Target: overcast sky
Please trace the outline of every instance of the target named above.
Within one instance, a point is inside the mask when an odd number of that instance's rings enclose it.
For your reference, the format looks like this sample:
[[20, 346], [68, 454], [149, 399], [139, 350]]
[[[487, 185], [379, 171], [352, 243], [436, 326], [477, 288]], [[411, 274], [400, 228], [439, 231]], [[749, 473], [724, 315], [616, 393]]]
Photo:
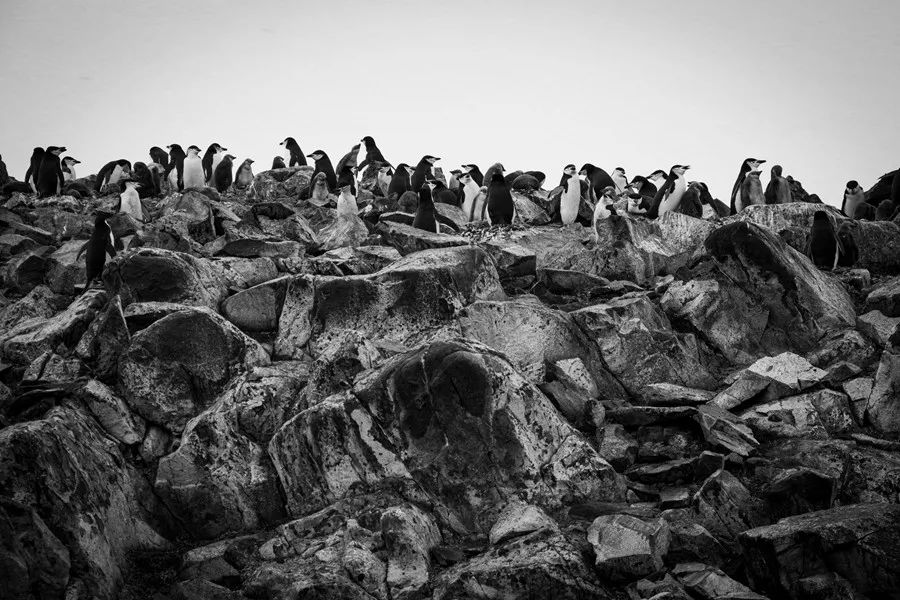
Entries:
[[900, 1], [757, 0], [523, 1], [504, 3], [488, 1], [209, 1], [4, 0], [0, 28], [0, 151], [12, 176], [22, 179], [33, 146], [64, 145], [82, 162], [80, 174], [93, 172], [115, 158], [148, 161], [149, 146], [223, 144], [235, 157], [256, 159], [256, 172], [269, 167], [285, 136], [296, 137], [305, 153], [321, 148], [336, 162], [361, 136], [372, 135], [390, 162], [415, 162], [424, 154], [438, 155], [445, 170], [473, 161], [484, 169], [499, 160], [509, 169], [540, 169], [555, 183], [564, 164], [591, 162], [608, 170], [622, 165], [630, 176], [681, 163], [693, 166], [689, 178], [706, 181], [715, 195], [726, 200], [743, 158], [754, 156], [779, 165], [828, 203], [839, 204], [845, 181], [857, 178], [867, 189], [879, 175], [900, 166], [900, 88], [896, 81], [900, 64]]

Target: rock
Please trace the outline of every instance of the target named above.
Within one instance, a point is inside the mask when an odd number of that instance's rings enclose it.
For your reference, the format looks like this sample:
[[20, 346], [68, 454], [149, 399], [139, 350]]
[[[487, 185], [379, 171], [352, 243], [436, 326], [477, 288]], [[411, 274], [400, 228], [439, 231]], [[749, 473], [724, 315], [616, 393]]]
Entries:
[[138, 443], [143, 440], [145, 432], [145, 423], [138, 417], [133, 416], [127, 406], [109, 387], [98, 381], [92, 379], [84, 386], [83, 397], [85, 402], [102, 427], [112, 436], [124, 444], [129, 445]]
[[597, 517], [588, 530], [587, 537], [596, 554], [595, 567], [602, 577], [611, 581], [631, 581], [654, 573], [663, 569], [663, 558], [668, 551], [670, 539], [669, 525], [662, 518], [646, 521], [625, 514]]
[[895, 433], [900, 432], [900, 353], [886, 349], [882, 354], [875, 377], [873, 387], [866, 406], [866, 415], [869, 422], [878, 430], [887, 433]]
[[517, 218], [527, 225], [546, 225], [552, 220], [543, 208], [536, 203], [527, 195], [514, 190], [511, 193], [516, 213]]
[[873, 310], [857, 317], [857, 328], [868, 337], [875, 342], [880, 349], [888, 345], [890, 338], [900, 324], [900, 316], [896, 317], [888, 317], [877, 310]]
[[517, 244], [503, 240], [489, 240], [479, 245], [491, 256], [495, 263], [499, 274], [502, 279], [507, 279], [517, 277], [523, 277], [534, 276], [536, 272], [536, 256], [533, 251]]
[[77, 379], [84, 366], [78, 358], [66, 359], [52, 352], [48, 351], [33, 361], [29, 366], [22, 378], [23, 382], [34, 382], [38, 381], [65, 384]]
[[775, 477], [764, 492], [772, 515], [775, 519], [831, 508], [838, 496], [838, 483], [837, 479], [819, 471], [803, 467], [788, 470]]
[[769, 402], [807, 389], [821, 382], [828, 374], [823, 370], [812, 366], [808, 361], [793, 353], [786, 352], [777, 356], [761, 358], [746, 369], [737, 374], [733, 383], [714, 398], [710, 403], [721, 408], [730, 410], [739, 406], [750, 400]]
[[176, 433], [180, 432], [188, 420], [210, 404], [228, 380], [243, 369], [270, 362], [268, 357], [258, 343], [249, 338], [219, 315], [205, 308], [187, 308], [162, 318], [135, 335], [120, 361], [119, 367], [121, 382], [126, 401], [133, 410], [152, 423], [159, 424]]
[[726, 562], [725, 557], [729, 555], [727, 549], [702, 525], [679, 519], [670, 521], [670, 541], [669, 550], [665, 558], [665, 563], [671, 567], [683, 562], [701, 562], [720, 567], [724, 566]]
[[289, 258], [301, 255], [303, 248], [298, 242], [261, 236], [243, 237], [227, 241], [219, 253], [229, 256], [248, 258]]
[[900, 317], [900, 276], [895, 276], [882, 282], [869, 292], [865, 300], [863, 308], [863, 312], [869, 312], [874, 310], [878, 310], [887, 317]]
[[45, 352], [56, 349], [59, 344], [71, 348], [75, 347], [97, 312], [106, 303], [107, 295], [104, 290], [89, 290], [74, 300], [64, 311], [49, 319], [37, 317], [25, 320], [6, 332], [0, 335], [0, 356], [12, 362], [20, 364], [28, 364]]
[[638, 444], [625, 430], [621, 424], [608, 424], [603, 427], [602, 432], [598, 434], [600, 455], [611, 464], [617, 472], [623, 472], [634, 463], [638, 452]]
[[298, 198], [302, 189], [308, 187], [314, 169], [311, 165], [281, 169], [275, 169], [261, 172], [256, 175], [248, 193], [248, 199], [254, 200], [258, 202], [268, 202], [275, 201], [285, 197], [294, 199]]
[[889, 597], [900, 588], [900, 549], [895, 542], [900, 532], [900, 506], [893, 504], [862, 504], [838, 507], [786, 518], [775, 524], [745, 531], [739, 538], [747, 560], [747, 570], [751, 585], [775, 597], [798, 598], [798, 582], [810, 576], [836, 574], [851, 583], [855, 593], [867, 597]]
[[543, 529], [558, 531], [558, 525], [538, 507], [522, 503], [511, 503], [501, 513], [489, 533], [489, 542], [494, 546], [504, 543], [511, 539]]
[[768, 600], [765, 596], [755, 593], [749, 588], [729, 577], [720, 569], [701, 563], [682, 563], [673, 568], [672, 573], [684, 587], [696, 597], [705, 600], [722, 600], [729, 599], [752, 600]]
[[[43, 419], [10, 426], [0, 431], [0, 488], [4, 496], [31, 507], [60, 541], [64, 541], [71, 563], [78, 566], [77, 575], [91, 597], [114, 599], [122, 583], [123, 558], [132, 550], [166, 548], [168, 544], [157, 531], [148, 513], [157, 507], [141, 476], [125, 460], [114, 443], [86, 416], [68, 408], [55, 408]], [[4, 536], [3, 540], [22, 539], [36, 535], [34, 521], [16, 519], [12, 537]], [[65, 555], [59, 545], [41, 536], [41, 549], [62, 561]], [[54, 577], [55, 565], [45, 575]]]
[[716, 393], [706, 390], [696, 389], [669, 383], [655, 383], [644, 386], [642, 396], [635, 402], [640, 405], [653, 406], [694, 406], [704, 404], [713, 399]]
[[4, 542], [0, 550], [0, 561], [4, 574], [0, 582], [0, 595], [4, 598], [41, 598], [64, 597], [69, 578], [70, 556], [66, 547], [50, 530], [38, 514], [30, 507], [5, 497], [0, 497], [0, 538]]
[[245, 289], [272, 280], [279, 276], [279, 272], [273, 259], [265, 257], [255, 258], [229, 257], [216, 257], [207, 260], [207, 264], [217, 271], [221, 280], [231, 289]]
[[612, 592], [604, 587], [584, 562], [578, 549], [561, 534], [543, 530], [513, 540], [454, 566], [440, 575], [435, 582], [433, 600], [454, 600], [510, 598], [533, 598], [537, 600], [591, 598], [612, 598]]
[[0, 236], [0, 257], [7, 261], [10, 256], [29, 251], [34, 250], [40, 246], [36, 241], [28, 237], [13, 233], [5, 233]]
[[238, 600], [242, 597], [240, 593], [229, 590], [228, 588], [203, 579], [190, 579], [192, 580], [178, 582], [172, 586], [169, 597], [173, 600]]
[[429, 581], [430, 553], [442, 540], [438, 527], [431, 516], [412, 505], [391, 507], [381, 515], [381, 534], [388, 552], [386, 581], [391, 598], [401, 599], [419, 597]]
[[6, 262], [3, 277], [4, 286], [17, 293], [22, 294], [27, 293], [36, 286], [44, 283], [45, 275], [51, 266], [47, 255], [52, 251], [52, 247], [40, 247], [40, 248], [17, 255]]
[[699, 522], [722, 542], [731, 545], [735, 544], [740, 533], [748, 529], [762, 525], [768, 522], [762, 501], [754, 497], [740, 481], [728, 471], [720, 470], [708, 478], [694, 496], [693, 506], [699, 518]]
[[357, 247], [365, 244], [369, 234], [368, 229], [362, 219], [355, 215], [345, 215], [337, 218], [330, 224], [319, 230], [318, 235], [318, 248], [322, 251], [329, 251], [345, 247]]
[[124, 306], [136, 302], [174, 302], [192, 306], [203, 306], [216, 310], [220, 301], [227, 297], [227, 289], [219, 271], [207, 261], [184, 253], [158, 249], [142, 249], [118, 255], [106, 268], [104, 280], [110, 288], [120, 295]]
[[850, 297], [841, 285], [820, 271], [803, 255], [788, 246], [774, 233], [751, 223], [735, 222], [717, 228], [704, 242], [708, 255], [690, 269], [679, 273], [680, 282], [672, 283], [661, 301], [664, 309], [671, 317], [689, 322], [713, 346], [735, 364], [746, 364], [763, 355], [774, 355], [790, 350], [802, 354], [814, 349], [825, 334], [852, 327], [855, 323], [855, 311]]
[[25, 296], [10, 304], [0, 308], [0, 331], [9, 331], [15, 326], [27, 319], [35, 317], [45, 320], [53, 316], [61, 309], [65, 308], [71, 301], [67, 298], [63, 298], [54, 294], [47, 286], [40, 285], [35, 287]]
[[163, 429], [155, 425], [150, 425], [147, 429], [146, 434], [142, 442], [140, 449], [140, 455], [143, 460], [148, 463], [152, 463], [167, 454], [170, 443], [170, 435]]
[[657, 463], [637, 465], [626, 471], [625, 475], [629, 480], [657, 486], [662, 485], [683, 483], [693, 481], [696, 469], [696, 458], [683, 458]]
[[398, 260], [402, 257], [394, 247], [362, 245], [354, 248], [346, 247], [329, 251], [321, 256], [310, 259], [312, 264], [325, 263], [329, 264], [329, 269], [317, 274], [328, 274], [335, 273], [341, 275], [362, 275], [376, 272]]
[[469, 243], [467, 239], [459, 236], [431, 232], [416, 228], [410, 225], [388, 221], [380, 221], [376, 229], [385, 239], [387, 243], [395, 248], [403, 255], [428, 249], [447, 248], [455, 246], [465, 246]]
[[118, 373], [118, 363], [121, 352], [130, 344], [130, 334], [123, 312], [119, 296], [114, 296], [107, 304], [104, 310], [97, 315], [81, 338], [75, 349], [77, 356], [90, 365], [96, 377], [108, 381], [114, 381]]
[[86, 279], [83, 255], [79, 261], [75, 259], [86, 240], [72, 240], [65, 243], [58, 249], [48, 256], [49, 266], [46, 277], [46, 282], [54, 292], [67, 295], [74, 295], [76, 286], [83, 285]]
[[759, 439], [770, 437], [789, 437], [806, 436], [822, 438], [832, 435], [848, 433], [856, 427], [847, 396], [842, 393], [831, 390], [818, 391], [755, 405], [739, 415]]
[[[291, 514], [306, 514], [353, 492], [377, 489], [392, 480], [404, 490], [412, 480], [443, 505], [461, 529], [487, 532], [496, 519], [497, 503], [503, 498], [533, 496], [542, 508], [558, 505], [562, 498], [620, 499], [625, 491], [615, 472], [570, 426], [564, 423], [547, 399], [496, 353], [472, 342], [453, 341], [435, 343], [391, 360], [386, 366], [359, 381], [352, 394], [332, 397], [300, 413], [281, 428], [268, 447], [288, 498]], [[402, 455], [393, 449], [404, 448]]]
[[700, 352], [697, 341], [693, 335], [674, 332], [668, 319], [646, 296], [622, 298], [575, 311], [571, 315], [587, 336], [594, 340], [607, 367], [622, 383], [630, 393], [639, 395], [646, 385], [663, 382], [701, 388], [715, 387], [716, 382], [701, 361]]
[[842, 389], [849, 399], [851, 411], [857, 423], [863, 424], [865, 420], [865, 412], [874, 384], [873, 378], [869, 377], [862, 377], [846, 381], [842, 385]]
[[244, 332], [260, 332], [277, 331], [279, 318], [284, 301], [285, 292], [292, 277], [284, 276], [249, 288], [229, 297], [222, 302], [221, 312], [225, 318]]
[[655, 407], [633, 406], [613, 409], [606, 412], [608, 420], [630, 427], [636, 427], [683, 421], [692, 419], [696, 417], [697, 411], [694, 407]]

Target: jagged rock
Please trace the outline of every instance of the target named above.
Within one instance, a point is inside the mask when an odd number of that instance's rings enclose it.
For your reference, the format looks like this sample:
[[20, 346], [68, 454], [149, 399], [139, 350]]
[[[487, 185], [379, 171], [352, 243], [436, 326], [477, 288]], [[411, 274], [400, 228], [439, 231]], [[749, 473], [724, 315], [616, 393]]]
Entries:
[[155, 425], [150, 425], [147, 430], [139, 451], [142, 459], [147, 463], [151, 463], [156, 461], [167, 453], [171, 441], [170, 436], [164, 429]]
[[875, 377], [873, 387], [866, 406], [866, 415], [869, 422], [880, 431], [888, 433], [900, 432], [900, 353], [887, 349], [882, 354]]
[[847, 396], [842, 393], [831, 390], [818, 391], [755, 405], [739, 415], [759, 439], [766, 437], [792, 437], [805, 436], [824, 438], [830, 435], [847, 433], [856, 428]]
[[658, 407], [630, 406], [608, 410], [606, 414], [609, 420], [630, 427], [636, 427], [661, 424], [688, 420], [696, 417], [697, 411], [694, 407]]
[[469, 244], [468, 239], [458, 236], [432, 232], [416, 228], [410, 225], [388, 221], [380, 221], [376, 229], [385, 239], [389, 245], [393, 246], [403, 255], [428, 249], [447, 248], [455, 246], [465, 246]]
[[854, 329], [837, 332], [821, 340], [818, 347], [804, 356], [814, 366], [830, 371], [842, 362], [848, 362], [862, 369], [868, 369], [876, 363], [880, 355], [881, 348], [876, 348], [872, 342], [858, 330]]
[[22, 376], [23, 382], [32, 382], [39, 381], [55, 383], [67, 383], [78, 378], [84, 367], [78, 358], [68, 359], [64, 358], [53, 352], [48, 351], [33, 361]]
[[145, 424], [141, 418], [134, 416], [123, 401], [109, 387], [98, 381], [92, 379], [84, 386], [83, 398], [91, 412], [97, 419], [106, 432], [124, 444], [129, 445], [138, 443], [143, 440], [146, 429]]
[[772, 515], [775, 519], [831, 508], [838, 495], [838, 479], [816, 470], [804, 467], [787, 470], [775, 477], [764, 491]]
[[706, 528], [699, 524], [679, 519], [670, 521], [670, 541], [669, 550], [664, 559], [667, 565], [671, 567], [683, 562], [701, 562], [719, 567], [724, 566], [728, 551]]
[[485, 242], [479, 245], [494, 259], [498, 272], [503, 279], [518, 277], [534, 276], [536, 272], [536, 255], [532, 250], [508, 241], [498, 239]]
[[558, 525], [538, 507], [524, 503], [514, 502], [507, 506], [499, 516], [489, 533], [489, 542], [494, 546], [504, 543], [511, 539], [537, 531], [546, 529], [555, 531], [559, 530]]
[[731, 544], [735, 543], [739, 534], [748, 529], [762, 525], [768, 522], [762, 501], [754, 497], [734, 475], [725, 470], [720, 470], [708, 478], [694, 496], [693, 506], [699, 518], [699, 522], [722, 542]]
[[[71, 574], [77, 576], [91, 596], [103, 599], [114, 599], [122, 582], [122, 562], [129, 551], [139, 549], [163, 549], [168, 545], [146, 512], [154, 509], [154, 500], [141, 476], [127, 463], [116, 447], [116, 443], [105, 435], [89, 417], [68, 408], [54, 408], [44, 419], [10, 426], [0, 431], [0, 489], [5, 496], [32, 507], [57, 538], [64, 542], [72, 564], [78, 567]], [[11, 539], [27, 534], [32, 526], [26, 521], [18, 521]], [[55, 555], [62, 553], [58, 545], [47, 542]]]
[[52, 247], [40, 247], [35, 250], [29, 251], [15, 256], [6, 262], [3, 274], [3, 282], [5, 287], [19, 294], [25, 294], [38, 285], [44, 283], [45, 276], [50, 267], [49, 254], [53, 251]]
[[623, 472], [634, 463], [638, 452], [638, 444], [625, 430], [621, 424], [608, 424], [603, 427], [602, 432], [598, 434], [600, 455], [612, 465], [617, 472]]
[[765, 596], [755, 593], [751, 589], [729, 577], [720, 569], [701, 563], [684, 563], [676, 565], [671, 572], [685, 588], [697, 597], [703, 600], [724, 600], [729, 599], [752, 600], [768, 600]]
[[678, 273], [680, 281], [672, 284], [660, 302], [670, 317], [688, 322], [713, 346], [734, 364], [746, 364], [763, 355], [774, 355], [788, 350], [804, 353], [813, 349], [825, 334], [854, 327], [856, 314], [851, 300], [843, 287], [816, 268], [806, 257], [784, 243], [775, 233], [753, 224], [739, 221], [717, 228], [704, 242], [709, 255], [690, 269]]
[[655, 573], [663, 568], [663, 558], [668, 551], [670, 540], [670, 530], [667, 522], [660, 518], [645, 521], [626, 514], [599, 516], [588, 529], [587, 536], [595, 554], [595, 567], [602, 577], [611, 581], [631, 581]]
[[45, 246], [52, 244], [54, 240], [54, 236], [50, 231], [29, 225], [19, 220], [4, 219], [6, 226], [4, 233], [11, 233], [27, 237], [35, 241], [38, 245]]
[[56, 349], [59, 344], [72, 348], [76, 345], [99, 309], [105, 304], [108, 295], [102, 290], [89, 290], [77, 298], [62, 312], [49, 319], [36, 317], [25, 320], [0, 336], [0, 356], [12, 362], [20, 364], [28, 364], [45, 352]]
[[750, 582], [754, 587], [775, 597], [799, 598], [798, 582], [810, 576], [836, 574], [850, 582], [856, 593], [868, 597], [891, 597], [900, 587], [900, 548], [896, 543], [900, 530], [900, 506], [893, 504], [861, 504], [838, 507], [783, 519], [776, 524], [752, 529], [741, 534], [740, 539], [747, 561], [747, 569]]
[[191, 239], [199, 243], [205, 243], [215, 238], [216, 234], [215, 218], [213, 206], [215, 203], [204, 194], [196, 190], [186, 190], [182, 193], [170, 196], [161, 202], [161, 217], [177, 218], [182, 219], [185, 223]]
[[318, 231], [318, 248], [322, 251], [329, 251], [346, 247], [357, 247], [365, 244], [370, 232], [361, 218], [355, 215], [344, 215], [337, 218], [331, 223]]
[[785, 352], [777, 356], [761, 358], [744, 370], [736, 374], [730, 386], [715, 396], [711, 404], [729, 410], [740, 406], [750, 400], [770, 402], [812, 387], [824, 380], [828, 373], [815, 367], [803, 358], [790, 352]]
[[56, 293], [68, 295], [74, 295], [76, 286], [84, 284], [86, 279], [83, 257], [76, 262], [76, 257], [86, 240], [72, 240], [65, 243], [58, 249], [48, 256], [49, 266], [46, 276], [46, 281], [49, 287]]
[[594, 340], [607, 367], [632, 394], [639, 395], [646, 385], [663, 382], [674, 383], [691, 387], [714, 387], [716, 382], [701, 361], [700, 351], [694, 335], [675, 333], [664, 313], [645, 296], [636, 296], [617, 299], [575, 311], [571, 314], [575, 321], [590, 338]]
[[321, 263], [326, 263], [333, 268], [317, 273], [324, 275], [332, 274], [341, 275], [361, 275], [373, 273], [402, 258], [400, 254], [394, 247], [361, 245], [353, 248], [348, 247], [340, 248], [326, 252], [322, 256], [313, 258], [310, 262], [314, 264]]
[[159, 249], [141, 249], [119, 255], [107, 266], [103, 279], [113, 291], [121, 296], [123, 305], [139, 302], [175, 302], [191, 306], [203, 306], [216, 310], [220, 301], [227, 297], [227, 289], [220, 272], [207, 261], [188, 254]]
[[54, 316], [59, 310], [63, 309], [70, 303], [70, 299], [57, 296], [46, 286], [41, 285], [35, 287], [26, 295], [14, 302], [0, 308], [0, 331], [8, 331], [20, 323], [27, 319], [35, 317], [43, 319], [47, 319]]
[[49, 529], [41, 518], [31, 507], [8, 498], [0, 497], [0, 538], [4, 541], [0, 549], [0, 565], [3, 569], [3, 576], [0, 580], [0, 596], [11, 599], [46, 598], [64, 597], [70, 574], [70, 556], [65, 546]]
[[90, 364], [96, 377], [110, 381], [114, 380], [118, 372], [118, 362], [120, 354], [128, 345], [130, 341], [130, 334], [123, 312], [119, 296], [114, 296], [107, 304], [103, 312], [97, 315], [81, 338], [75, 350], [78, 357]]
[[255, 236], [251, 237], [244, 237], [228, 240], [220, 250], [221, 254], [237, 257], [248, 258], [289, 258], [301, 255], [304, 248], [298, 242], [271, 237]]
[[651, 406], [692, 406], [704, 404], [713, 399], [715, 392], [691, 388], [670, 383], [653, 383], [644, 387], [641, 397], [634, 402], [637, 404]]
[[207, 261], [210, 266], [218, 272], [219, 278], [223, 280], [229, 289], [244, 289], [275, 279], [280, 274], [273, 259], [265, 257], [254, 258], [232, 257], [215, 257]]
[[5, 233], [0, 236], [0, 258], [7, 260], [14, 255], [30, 251], [37, 249], [40, 245], [31, 238], [14, 233]]
[[225, 318], [245, 332], [258, 332], [277, 331], [279, 318], [284, 301], [285, 293], [291, 279], [291, 276], [284, 276], [249, 288], [227, 298], [221, 305], [221, 312]]
[[152, 423], [163, 425], [175, 433], [180, 432], [188, 420], [210, 404], [228, 380], [242, 369], [268, 363], [269, 359], [259, 344], [245, 335], [219, 315], [205, 308], [187, 308], [162, 318], [134, 336], [128, 348], [120, 359], [119, 372], [126, 401], [133, 410]]
[[[405, 487], [403, 480], [414, 480], [424, 491], [448, 507], [461, 529], [487, 531], [495, 519], [498, 501], [517, 495], [531, 496], [542, 506], [554, 506], [563, 498], [620, 499], [624, 491], [613, 469], [569, 426], [563, 422], [548, 400], [491, 350], [472, 342], [439, 342], [389, 361], [388, 365], [357, 382], [353, 395], [344, 394], [313, 406], [285, 424], [268, 447], [284, 487], [292, 515], [313, 511], [355, 490], [374, 489], [392, 480]], [[462, 496], [454, 490], [471, 490]]]
[[282, 198], [298, 199], [302, 189], [308, 187], [314, 169], [311, 165], [281, 169], [275, 169], [261, 172], [256, 175], [250, 187], [248, 198], [259, 202], [267, 202], [276, 201]]
[[129, 330], [132, 335], [145, 328], [164, 317], [174, 313], [185, 309], [185, 304], [166, 302], [137, 302], [128, 305], [122, 312]]
[[697, 459], [693, 458], [676, 459], [664, 462], [636, 465], [626, 471], [625, 475], [629, 480], [647, 484], [658, 485], [683, 483], [692, 481], [695, 475]]
[[225, 587], [204, 579], [197, 578], [178, 582], [172, 586], [169, 597], [173, 600], [240, 600], [242, 595]]
[[878, 348], [882, 348], [888, 345], [890, 338], [900, 324], [900, 316], [896, 317], [888, 317], [877, 310], [873, 310], [857, 317], [857, 328], [877, 344]]
[[884, 281], [871, 290], [867, 296], [863, 308], [863, 312], [868, 312], [873, 310], [877, 310], [889, 317], [900, 317], [900, 276], [896, 276]]
[[857, 423], [863, 424], [865, 420], [865, 412], [874, 384], [873, 378], [869, 377], [860, 377], [842, 383], [842, 389], [849, 399], [851, 411]]
[[600, 582], [585, 563], [578, 549], [561, 534], [544, 530], [516, 538], [501, 546], [474, 557], [447, 570], [438, 577], [435, 583], [434, 600], [486, 600], [498, 598], [533, 598], [537, 600], [590, 598], [605, 599], [613, 597], [613, 593]]
[[381, 516], [381, 534], [388, 552], [387, 561], [386, 582], [391, 598], [399, 600], [419, 597], [429, 581], [430, 553], [442, 540], [440, 532], [432, 517], [413, 505], [390, 507]]

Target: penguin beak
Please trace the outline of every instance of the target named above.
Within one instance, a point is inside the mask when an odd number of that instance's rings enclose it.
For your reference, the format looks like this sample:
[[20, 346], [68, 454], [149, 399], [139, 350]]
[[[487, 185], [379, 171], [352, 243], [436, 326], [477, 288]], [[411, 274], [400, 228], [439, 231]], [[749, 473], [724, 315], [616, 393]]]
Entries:
[[690, 166], [689, 165], [685, 165], [684, 164], [683, 169], [686, 170], [690, 169]]

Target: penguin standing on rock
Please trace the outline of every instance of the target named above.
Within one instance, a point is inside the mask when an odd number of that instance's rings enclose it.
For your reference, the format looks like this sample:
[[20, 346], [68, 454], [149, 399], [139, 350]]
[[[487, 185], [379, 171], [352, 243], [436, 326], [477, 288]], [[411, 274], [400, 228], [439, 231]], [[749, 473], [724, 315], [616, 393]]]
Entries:
[[460, 182], [463, 188], [464, 198], [462, 208], [468, 222], [479, 221], [484, 219], [486, 194], [484, 188], [480, 187], [469, 173], [463, 173], [460, 178]]
[[329, 202], [329, 193], [326, 175], [321, 172], [315, 175], [311, 180], [312, 191], [310, 197], [310, 202], [318, 206], [326, 206]]
[[348, 167], [355, 170], [357, 169], [358, 157], [360, 149], [360, 144], [355, 144], [348, 153], [343, 156], [338, 162], [335, 168], [336, 173], [340, 174], [343, 168]]
[[217, 143], [212, 143], [204, 154], [202, 160], [205, 184], [209, 186], [213, 186], [215, 173], [216, 168], [223, 158], [226, 148]]
[[[306, 166], [307, 162], [299, 145], [293, 137], [288, 137], [278, 145], [286, 146], [285, 147], [290, 154], [289, 167], [299, 166]], [[284, 167], [275, 167], [273, 164], [273, 168], [286, 168]]]
[[677, 210], [687, 188], [684, 176], [685, 172], [690, 168], [688, 165], [674, 165], [671, 169], [665, 184], [659, 188], [654, 199], [652, 206], [647, 215], [651, 219], [659, 217], [667, 213]]
[[742, 186], [746, 177], [749, 172], [757, 170], [760, 165], [766, 162], [765, 160], [752, 158], [746, 158], [743, 163], [735, 182], [731, 195], [731, 214], [736, 214], [742, 211], [745, 206], [749, 204], [742, 196]]
[[74, 182], [77, 178], [75, 165], [82, 163], [73, 157], [67, 156], [62, 159], [61, 166], [65, 183]]
[[806, 250], [806, 254], [819, 269], [831, 270], [838, 266], [842, 249], [840, 241], [826, 212], [822, 211], [815, 211]]
[[509, 185], [507, 184], [501, 171], [497, 171], [493, 173], [488, 189], [487, 200], [487, 212], [490, 225], [509, 225], [513, 223], [516, 214], [515, 205], [510, 190]]
[[584, 175], [590, 184], [592, 189], [598, 198], [601, 195], [604, 189], [609, 186], [615, 187], [615, 183], [609, 174], [605, 170], [589, 163], [585, 163], [579, 171], [579, 175]]
[[366, 158], [360, 163], [358, 167], [360, 171], [370, 164], [373, 163], [389, 164], [377, 146], [374, 139], [370, 136], [366, 136], [360, 141], [364, 144], [366, 151]]
[[875, 212], [875, 220], [880, 221], [892, 221], [896, 212], [896, 204], [890, 199], [884, 199], [878, 206]]
[[439, 226], [435, 217], [435, 209], [432, 197], [432, 191], [435, 186], [432, 180], [423, 184], [418, 191], [418, 204], [413, 223], [413, 227], [430, 232], [440, 233]]
[[341, 189], [345, 186], [349, 186], [351, 193], [355, 196], [357, 192], [356, 187], [356, 167], [344, 163], [337, 171], [337, 189]]
[[[569, 225], [575, 222], [578, 215], [581, 202], [581, 181], [576, 175], [572, 174], [565, 182], [565, 189], [560, 200], [559, 210], [561, 222], [565, 225]], [[574, 172], [574, 166], [572, 168]]]
[[45, 151], [42, 147], [34, 147], [32, 156], [31, 156], [28, 170], [26, 172], [25, 179], [25, 183], [29, 185], [33, 193], [37, 194], [37, 180], [41, 165]]
[[37, 178], [37, 186], [39, 198], [43, 198], [56, 195], [60, 193], [65, 182], [60, 161], [60, 154], [67, 149], [64, 147], [50, 146], [45, 150]]
[[168, 168], [169, 156], [161, 147], [154, 146], [149, 149], [149, 155], [151, 159], [151, 162], [159, 164], [168, 173]]
[[564, 167], [559, 186], [566, 186], [568, 179], [573, 176], [577, 175], [576, 166], [573, 164], [569, 164]]
[[313, 159], [315, 163], [313, 178], [319, 173], [325, 174], [329, 191], [333, 193], [337, 188], [337, 179], [335, 171], [331, 162], [327, 154], [321, 150], [317, 150], [306, 156]]
[[786, 204], [792, 202], [792, 198], [790, 185], [786, 178], [782, 176], [783, 168], [779, 165], [774, 165], [771, 170], [771, 178], [766, 188], [765, 195], [765, 204]]
[[273, 161], [271, 169], [282, 169], [287, 168], [283, 157], [279, 156], [274, 156]]
[[95, 192], [99, 193], [103, 192], [110, 186], [119, 184], [121, 180], [132, 175], [132, 166], [131, 162], [125, 159], [119, 159], [105, 164], [98, 173], [95, 183]]
[[213, 176], [215, 188], [221, 193], [226, 192], [233, 182], [233, 161], [236, 157], [227, 153], [217, 165]]
[[354, 217], [358, 216], [358, 206], [355, 197], [352, 192], [351, 187], [348, 183], [340, 188], [340, 194], [337, 201], [337, 214], [338, 218], [345, 217]]
[[182, 191], [184, 187], [183, 175], [184, 171], [184, 161], [187, 155], [179, 144], [172, 144], [167, 147], [169, 154], [169, 163], [166, 169], [166, 175], [170, 184], [170, 187], [174, 190]]
[[158, 177], [155, 176], [155, 171], [152, 171], [144, 162], [135, 162], [133, 168], [133, 173], [132, 177], [138, 185], [138, 195], [142, 198], [150, 197], [159, 193], [158, 182]]
[[254, 177], [251, 166], [254, 161], [248, 158], [247, 157], [239, 167], [235, 176], [235, 180], [234, 184], [237, 189], [247, 189], [252, 183]]
[[117, 212], [128, 214], [136, 221], [140, 223], [144, 222], [143, 208], [140, 199], [138, 188], [142, 187], [140, 183], [131, 179], [126, 179], [122, 181], [125, 186], [125, 190], [121, 193]]
[[111, 258], [116, 255], [115, 246], [115, 241], [110, 227], [106, 220], [112, 215], [98, 211], [95, 218], [93, 231], [88, 241], [80, 250], [75, 261], [80, 259], [82, 253], [86, 253], [86, 277], [85, 292], [94, 280], [101, 276], [106, 260], [107, 252]]
[[410, 177], [412, 169], [407, 163], [400, 163], [396, 168], [390, 182], [387, 197], [390, 199], [397, 199], [403, 195], [406, 191], [411, 191]]
[[628, 184], [628, 181], [626, 176], [625, 169], [621, 167], [618, 167], [613, 170], [613, 172], [611, 176], [614, 182], [617, 194], [623, 193]]
[[194, 145], [190, 145], [187, 151], [187, 155], [184, 160], [184, 164], [183, 183], [184, 189], [196, 188], [203, 189], [205, 186], [206, 179], [200, 154], [200, 148]]
[[741, 186], [740, 197], [744, 207], [755, 205], [761, 205], [765, 204], [765, 197], [760, 179], [760, 171], [757, 169], [753, 169], [747, 173]]
[[858, 219], [857, 213], [860, 206], [865, 203], [865, 193], [863, 189], [856, 180], [851, 180], [846, 185], [843, 197], [842, 210], [846, 216], [854, 219]]
[[424, 155], [417, 165], [411, 177], [410, 182], [411, 188], [413, 191], [420, 190], [428, 179], [433, 179], [433, 174], [432, 167], [440, 159], [430, 155]]

